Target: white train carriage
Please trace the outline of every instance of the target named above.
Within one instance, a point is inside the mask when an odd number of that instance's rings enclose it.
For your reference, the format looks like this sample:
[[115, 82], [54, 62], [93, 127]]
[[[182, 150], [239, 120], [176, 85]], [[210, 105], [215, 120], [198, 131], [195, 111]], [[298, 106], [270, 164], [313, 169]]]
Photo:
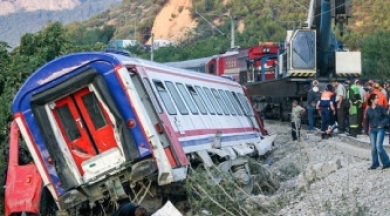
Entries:
[[[54, 201], [56, 209], [62, 213], [69, 213], [71, 209], [80, 209], [86, 202], [93, 210], [97, 203], [114, 203], [119, 199], [134, 195], [127, 187], [154, 181], [157, 188], [186, 179], [189, 167], [195, 158], [207, 167], [219, 164], [210, 158], [216, 154], [231, 165], [224, 167], [228, 170], [233, 166], [242, 166], [248, 178], [251, 176], [244, 160], [234, 160], [241, 155], [262, 155], [273, 147], [273, 135], [268, 137], [260, 119], [255, 115], [242, 87], [236, 82], [216, 76], [192, 72], [188, 70], [173, 68], [157, 63], [113, 53], [91, 52], [67, 55], [52, 61], [36, 71], [24, 84], [15, 97], [12, 108], [15, 119], [30, 152], [40, 176]], [[25, 186], [18, 187], [18, 183], [7, 179], [7, 194], [14, 194]], [[7, 205], [7, 213], [21, 210], [19, 205], [16, 209], [10, 200]], [[22, 178], [27, 174], [15, 168], [13, 174]], [[8, 199], [25, 200], [30, 198], [9, 195]]]

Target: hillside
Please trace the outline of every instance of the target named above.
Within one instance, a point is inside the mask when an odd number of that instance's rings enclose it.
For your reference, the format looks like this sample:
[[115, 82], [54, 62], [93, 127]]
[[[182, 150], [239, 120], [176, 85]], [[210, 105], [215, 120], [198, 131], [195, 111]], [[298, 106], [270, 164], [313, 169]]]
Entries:
[[[154, 34], [156, 39], [163, 39], [177, 41], [181, 41], [186, 39], [186, 34], [190, 31], [197, 26], [197, 21], [192, 18], [191, 9], [192, 11], [192, 0], [169, 0], [164, 6], [155, 18], [151, 32]], [[150, 41], [146, 42], [150, 44]]]
[[20, 42], [20, 37], [27, 33], [33, 33], [40, 30], [50, 22], [59, 21], [65, 24], [74, 21], [84, 21], [92, 17], [93, 15], [101, 13], [122, 1], [120, 0], [63, 0], [59, 1], [49, 0], [36, 0], [32, 1], [28, 0], [16, 0], [14, 1], [0, 1], [0, 41], [5, 41], [12, 47], [17, 46]]
[[17, 0], [11, 1], [7, 0], [4, 0], [0, 1], [0, 15], [7, 15], [18, 12], [31, 12], [40, 10], [59, 11], [68, 9], [72, 9], [81, 4], [79, 0], [55, 1], [57, 0], [36, 0], [32, 1], [26, 0]]
[[[117, 29], [115, 39], [135, 39], [148, 44], [152, 32], [156, 39], [162, 39], [180, 41], [203, 39], [223, 33], [227, 36], [227, 41], [230, 37], [230, 19], [234, 14], [236, 26], [236, 40], [241, 47], [256, 44], [260, 41], [279, 41], [285, 38], [287, 29], [292, 29], [301, 25], [306, 21], [310, 0], [298, 0], [294, 1], [288, 0], [273, 1], [263, 0], [234, 0], [215, 1], [207, 0], [198, 1], [184, 0], [164, 0], [128, 1], [124, 0], [119, 7], [111, 8], [109, 11], [96, 16], [85, 23], [86, 27], [99, 26], [99, 24], [113, 24]], [[385, 15], [390, 12], [390, 5], [384, 0], [369, 1], [363, 0], [352, 0], [352, 15], [344, 29], [345, 33], [342, 39], [350, 49], [358, 49], [362, 38], [371, 32], [381, 30], [390, 30], [390, 17]], [[243, 34], [251, 39], [240, 39]], [[125, 10], [130, 13], [124, 14]], [[336, 33], [339, 28], [335, 27]], [[201, 16], [197, 15], [197, 11]]]
[[[206, 40], [217, 35], [224, 34], [227, 41], [231, 37], [230, 25], [232, 16], [235, 16], [236, 44], [242, 47], [250, 46], [261, 41], [279, 41], [285, 38], [287, 29], [292, 29], [302, 24], [306, 19], [310, 0], [282, 0], [278, 1], [258, 0], [226, 0], [222, 1], [202, 0], [198, 1], [188, 0], [92, 0], [68, 0], [64, 1], [42, 0], [33, 1], [23, 0], [6, 1], [2, 0], [0, 4], [0, 14], [7, 14], [7, 16], [0, 16], [0, 30], [0, 41], [6, 41], [13, 47], [19, 44], [19, 39], [23, 34], [37, 31], [46, 25], [48, 21], [59, 21], [65, 24], [74, 21], [79, 21], [86, 28], [100, 28], [104, 25], [112, 25], [116, 28], [114, 39], [136, 39], [144, 43], [150, 43], [150, 37], [153, 32], [155, 39], [164, 39], [178, 42]], [[390, 5], [384, 0], [369, 1], [361, 0], [351, 0], [352, 8], [352, 14], [342, 40], [352, 49], [358, 49], [362, 38], [367, 34], [373, 31], [390, 29], [390, 17], [385, 15], [390, 12]]]

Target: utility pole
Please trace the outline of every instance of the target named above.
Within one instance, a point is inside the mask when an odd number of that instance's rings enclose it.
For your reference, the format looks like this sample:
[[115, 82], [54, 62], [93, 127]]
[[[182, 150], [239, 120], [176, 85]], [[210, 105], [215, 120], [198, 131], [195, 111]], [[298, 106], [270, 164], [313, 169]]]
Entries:
[[233, 14], [231, 17], [230, 15], [231, 21], [231, 49], [234, 49], [235, 47], [235, 26], [234, 21], [235, 17]]
[[135, 18], [134, 33], [134, 40], [137, 40], [137, 21], [138, 15], [136, 14]]
[[137, 25], [138, 19], [141, 14], [140, 14], [137, 12], [135, 16], [135, 20], [134, 31], [134, 35], [133, 36], [136, 41], [137, 39]]
[[154, 59], [154, 35], [155, 34], [151, 33], [151, 61], [155, 60]]

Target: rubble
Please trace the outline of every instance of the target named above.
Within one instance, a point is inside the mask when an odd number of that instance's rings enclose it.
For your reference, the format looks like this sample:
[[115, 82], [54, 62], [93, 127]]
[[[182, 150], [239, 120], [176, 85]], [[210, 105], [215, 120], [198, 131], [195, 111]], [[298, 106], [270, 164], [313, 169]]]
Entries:
[[[321, 139], [318, 134], [308, 134], [304, 128], [302, 131], [302, 140], [299, 142], [291, 142], [290, 129], [288, 123], [272, 122], [266, 122], [268, 131], [273, 131], [278, 134], [275, 140], [275, 150], [273, 153], [274, 162], [269, 168], [283, 178], [283, 171], [285, 164], [294, 164], [300, 168], [300, 174], [293, 178], [280, 182], [280, 187], [278, 191], [270, 197], [270, 200], [278, 200], [278, 203], [274, 203], [279, 209], [271, 215], [377, 215], [389, 215], [390, 206], [387, 204], [390, 197], [390, 186], [387, 181], [390, 177], [390, 170], [367, 170], [371, 163], [370, 148], [367, 137], [362, 135], [355, 138], [342, 135], [338, 135], [325, 140]], [[388, 135], [386, 135], [385, 143], [385, 147], [388, 147]], [[303, 178], [305, 172], [306, 179]]]

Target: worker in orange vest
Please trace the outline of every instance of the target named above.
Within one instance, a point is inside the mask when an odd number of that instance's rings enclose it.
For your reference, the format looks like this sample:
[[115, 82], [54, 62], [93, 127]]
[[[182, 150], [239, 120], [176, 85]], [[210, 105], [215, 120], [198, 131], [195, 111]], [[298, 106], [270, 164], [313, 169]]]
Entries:
[[374, 89], [373, 89], [372, 93], [376, 94], [378, 97], [378, 104], [376, 105], [379, 105], [383, 107], [387, 110], [388, 108], [388, 103], [387, 98], [385, 94], [383, 94], [381, 85], [379, 83], [375, 83], [374, 85]]

